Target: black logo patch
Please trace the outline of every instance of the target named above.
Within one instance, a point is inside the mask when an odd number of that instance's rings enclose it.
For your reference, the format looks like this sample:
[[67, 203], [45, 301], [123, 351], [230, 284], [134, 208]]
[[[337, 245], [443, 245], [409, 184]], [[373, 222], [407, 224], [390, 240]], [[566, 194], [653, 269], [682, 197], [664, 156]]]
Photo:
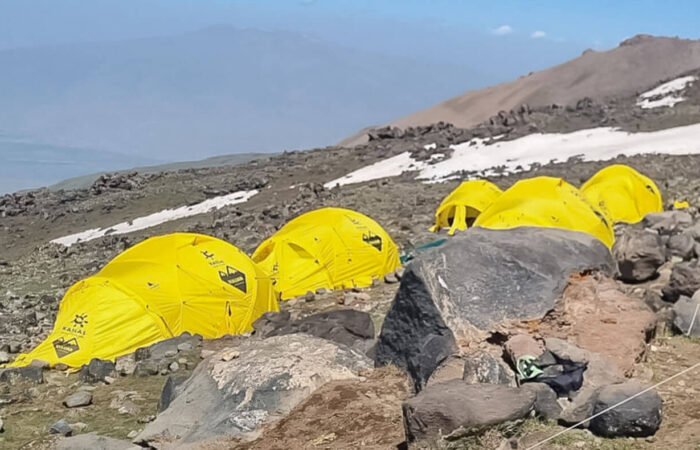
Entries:
[[88, 323], [87, 318], [87, 314], [76, 314], [72, 322], [75, 326], [79, 326], [81, 328], [85, 327], [83, 326]]
[[370, 232], [369, 234], [363, 234], [363, 241], [368, 244], [380, 251], [382, 250], [382, 239], [380, 236], [371, 234]]
[[61, 358], [80, 350], [78, 343], [76, 338], [72, 338], [67, 341], [62, 337], [52, 341], [53, 346], [58, 357]]
[[228, 284], [245, 293], [247, 293], [246, 277], [244, 273], [230, 266], [226, 266], [226, 272], [219, 270], [219, 275], [221, 280]]

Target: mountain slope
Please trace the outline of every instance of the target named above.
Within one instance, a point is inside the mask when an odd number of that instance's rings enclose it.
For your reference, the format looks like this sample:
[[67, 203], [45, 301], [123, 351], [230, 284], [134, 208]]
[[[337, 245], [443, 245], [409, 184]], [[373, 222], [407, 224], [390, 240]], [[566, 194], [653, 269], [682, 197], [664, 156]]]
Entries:
[[463, 65], [427, 64], [410, 59], [351, 49], [321, 42], [293, 33], [244, 30], [221, 26], [175, 36], [112, 42], [18, 49], [0, 52], [0, 131], [62, 146], [80, 147], [142, 155], [147, 154], [166, 161], [198, 159], [219, 154], [281, 150], [325, 145], [368, 123], [380, 122], [407, 111], [427, 106], [436, 99], [453, 95], [465, 83], [483, 83], [487, 78]]
[[[577, 58], [557, 66], [521, 77], [517, 80], [480, 90], [470, 91], [431, 107], [390, 122], [390, 124], [402, 128], [445, 121], [460, 127], [470, 127], [482, 122], [502, 110], [508, 111], [526, 103], [534, 107], [552, 104], [569, 105], [585, 97], [600, 100], [609, 97], [626, 96], [650, 87], [660, 80], [671, 78], [690, 70], [700, 67], [700, 41], [640, 35], [622, 42], [619, 47], [603, 52], [588, 51]], [[365, 134], [361, 132], [341, 142], [346, 145], [360, 142]]]

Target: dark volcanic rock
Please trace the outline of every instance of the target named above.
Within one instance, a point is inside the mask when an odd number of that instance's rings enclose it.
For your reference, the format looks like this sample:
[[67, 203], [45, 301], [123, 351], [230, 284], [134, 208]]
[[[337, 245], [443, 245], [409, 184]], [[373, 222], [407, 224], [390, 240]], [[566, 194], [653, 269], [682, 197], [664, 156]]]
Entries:
[[90, 361], [90, 363], [82, 367], [79, 376], [82, 381], [90, 383], [94, 383], [105, 380], [105, 377], [111, 376], [115, 374], [115, 363], [109, 361], [95, 358]]
[[[606, 437], [644, 437], [652, 435], [657, 431], [661, 423], [661, 417], [662, 401], [659, 395], [654, 391], [649, 391], [591, 420], [590, 430], [598, 435]], [[596, 414], [642, 391], [643, 387], [633, 380], [628, 382], [603, 387], [599, 392], [594, 411]]]
[[510, 230], [471, 229], [450, 240], [442, 246], [426, 252], [410, 264], [403, 275], [399, 289], [383, 324], [377, 347], [376, 362], [378, 366], [393, 363], [407, 372], [413, 379], [416, 389], [420, 390], [435, 368], [448, 356], [457, 351], [457, 340], [467, 342], [483, 340], [489, 333], [508, 320], [525, 320], [542, 317], [553, 308], [556, 300], [562, 293], [572, 274], [593, 270], [601, 270], [608, 274], [614, 273], [614, 263], [608, 249], [594, 237], [581, 233], [564, 230], [523, 227]]
[[616, 240], [612, 250], [617, 263], [621, 280], [628, 282], [642, 282], [653, 278], [657, 276], [657, 270], [665, 261], [666, 257], [663, 242], [658, 233], [646, 230], [633, 228], [627, 228], [623, 232]]
[[452, 380], [426, 387], [421, 393], [405, 402], [403, 406], [403, 412], [407, 441], [411, 442], [435, 439], [441, 436], [446, 438], [476, 434], [491, 426], [523, 418], [533, 410], [537, 396], [532, 391], [496, 384], [467, 384], [460, 380]]
[[29, 380], [40, 384], [44, 382], [43, 372], [43, 368], [35, 366], [25, 366], [27, 367], [14, 368], [0, 369], [0, 382], [7, 382], [12, 383], [16, 380], [20, 379]]
[[663, 297], [665, 301], [675, 302], [681, 295], [692, 296], [696, 291], [700, 290], [700, 266], [698, 266], [698, 260], [687, 262], [681, 262], [674, 265], [672, 269], [670, 280], [668, 285], [663, 288]]
[[289, 314], [282, 314], [268, 313], [262, 318], [257, 320], [253, 325], [254, 329], [264, 337], [279, 336], [297, 333], [304, 333], [346, 345], [364, 352], [371, 346], [375, 331], [373, 323], [368, 313], [349, 309], [317, 313], [298, 320], [283, 322], [284, 317], [288, 318]]
[[72, 436], [73, 430], [67, 422], [66, 420], [62, 419], [50, 426], [49, 432], [53, 434], [60, 434], [64, 436]]
[[[356, 378], [358, 371], [371, 368], [371, 361], [361, 353], [333, 342], [304, 334], [293, 334], [263, 339], [248, 339], [235, 349], [224, 349], [200, 363], [190, 378], [175, 389], [176, 393], [170, 404], [135, 440], [140, 443], [152, 445], [163, 440], [170, 441], [177, 437], [184, 443], [196, 442], [214, 436], [222, 435], [242, 437], [257, 430], [260, 425], [285, 414], [319, 387], [329, 381]], [[235, 351], [238, 357], [230, 358], [225, 356]]]
[[692, 298], [685, 296], [681, 296], [679, 300], [673, 305], [673, 324], [681, 333], [697, 337], [700, 337], [700, 290], [694, 294]]
[[538, 416], [542, 417], [548, 420], [558, 420], [562, 412], [562, 408], [557, 399], [558, 397], [556, 392], [550, 387], [547, 384], [534, 382], [529, 382], [522, 385], [521, 389], [534, 392], [536, 397], [534, 409]]

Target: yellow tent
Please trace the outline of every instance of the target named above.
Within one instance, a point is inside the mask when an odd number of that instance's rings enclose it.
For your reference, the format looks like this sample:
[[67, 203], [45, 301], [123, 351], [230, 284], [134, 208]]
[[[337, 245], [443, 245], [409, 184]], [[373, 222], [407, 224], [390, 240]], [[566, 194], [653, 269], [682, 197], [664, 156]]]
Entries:
[[462, 183], [446, 197], [442, 201], [435, 214], [435, 225], [431, 227], [430, 231], [436, 232], [443, 228], [450, 228], [448, 234], [452, 235], [458, 230], [464, 230], [471, 225], [478, 215], [483, 211], [497, 198], [502, 194], [502, 190], [489, 181], [483, 180], [470, 180]]
[[334, 289], [370, 286], [372, 281], [394, 271], [400, 265], [398, 248], [383, 228], [367, 216], [354, 211], [337, 208], [323, 208], [306, 213], [290, 221], [271, 237], [260, 245], [251, 258], [270, 274], [275, 281], [275, 286], [284, 300], [321, 288]]
[[611, 165], [600, 170], [581, 186], [581, 192], [592, 204], [596, 205], [615, 223], [620, 222], [635, 223], [640, 221], [647, 213], [664, 211], [660, 191], [652, 180], [628, 166], [622, 165]]
[[537, 177], [519, 181], [501, 195], [486, 211], [482, 212], [473, 225], [495, 229], [507, 229], [522, 226], [531, 226], [560, 228], [590, 233], [610, 248], [614, 242], [614, 235], [612, 225], [603, 214], [585, 199], [579, 190], [560, 178], [546, 177]]
[[249, 331], [253, 321], [267, 311], [277, 311], [278, 307], [271, 280], [248, 256], [233, 246], [219, 239], [198, 234], [178, 233], [149, 239], [123, 252], [106, 265], [99, 273], [75, 284], [67, 291], [60, 305], [54, 328], [46, 340], [28, 354], [20, 355], [12, 365], [25, 366], [35, 359], [47, 361], [52, 365], [62, 363], [72, 367], [79, 367], [95, 358], [110, 360], [156, 342], [188, 332], [210, 338]]

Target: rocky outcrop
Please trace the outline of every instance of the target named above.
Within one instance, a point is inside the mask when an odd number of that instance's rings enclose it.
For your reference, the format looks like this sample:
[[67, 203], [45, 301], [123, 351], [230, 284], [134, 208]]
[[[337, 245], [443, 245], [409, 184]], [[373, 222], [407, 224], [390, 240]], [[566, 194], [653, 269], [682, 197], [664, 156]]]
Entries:
[[392, 363], [406, 371], [414, 381], [416, 389], [420, 390], [435, 369], [449, 356], [458, 352], [458, 344], [464, 347], [471, 343], [484, 341], [492, 332], [505, 328], [512, 322], [540, 318], [553, 308], [568, 282], [571, 275], [583, 272], [600, 270], [610, 275], [614, 273], [614, 263], [608, 249], [599, 241], [590, 235], [564, 230], [523, 227], [502, 231], [473, 228], [452, 239], [442, 246], [424, 253], [409, 265], [402, 277], [401, 284], [384, 322], [377, 346], [376, 362], [379, 366]]
[[467, 384], [460, 380], [452, 380], [430, 386], [403, 404], [404, 425], [408, 442], [421, 441], [454, 440], [483, 432], [488, 427], [523, 418], [533, 410], [537, 396], [533, 391], [495, 384]]
[[682, 296], [680, 298], [673, 306], [673, 324], [681, 333], [696, 337], [700, 337], [700, 291], [697, 291], [692, 297]]
[[700, 269], [699, 262], [697, 259], [689, 262], [682, 262], [678, 263], [673, 266], [670, 279], [668, 285], [663, 288], [663, 299], [671, 303], [677, 301], [680, 296], [692, 296], [696, 291], [700, 290]]
[[662, 400], [655, 391], [649, 391], [634, 398], [633, 397], [643, 391], [643, 386], [633, 380], [623, 383], [603, 387], [598, 393], [594, 413], [597, 414], [623, 401], [631, 398], [630, 400], [591, 420], [590, 428], [595, 434], [606, 437], [644, 437], [653, 435], [658, 429], [661, 423]]
[[361, 353], [323, 339], [304, 334], [292, 334], [264, 339], [249, 339], [236, 348], [223, 350], [209, 357], [201, 363], [189, 379], [176, 388], [176, 392], [168, 407], [137, 437], [135, 441], [157, 447], [159, 442], [168, 441], [194, 442], [218, 435], [245, 437], [254, 437], [261, 424], [273, 421], [283, 416], [320, 386], [329, 381], [356, 378], [359, 371], [371, 368], [371, 361]]

